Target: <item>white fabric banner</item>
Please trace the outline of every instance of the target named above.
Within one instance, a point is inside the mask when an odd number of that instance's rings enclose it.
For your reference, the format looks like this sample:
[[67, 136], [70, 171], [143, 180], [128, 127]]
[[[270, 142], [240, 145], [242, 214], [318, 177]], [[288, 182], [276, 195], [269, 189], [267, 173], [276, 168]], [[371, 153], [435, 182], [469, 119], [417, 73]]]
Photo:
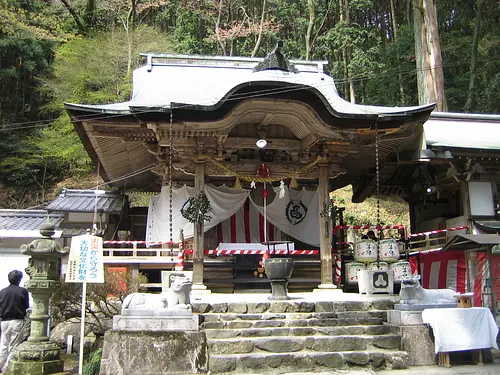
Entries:
[[[205, 193], [210, 202], [212, 209], [210, 214], [212, 218], [209, 222], [205, 222], [205, 231], [209, 230], [222, 221], [230, 217], [238, 211], [247, 199], [249, 192], [245, 190], [232, 189], [226, 186], [216, 187], [209, 185], [205, 185]], [[170, 240], [169, 223], [169, 187], [163, 187], [159, 195], [151, 197], [148, 213], [146, 236], [146, 241], [166, 241]], [[172, 234], [174, 243], [179, 240], [180, 230], [182, 229], [184, 234], [184, 238], [191, 238], [194, 234], [194, 225], [184, 218], [181, 213], [181, 209], [187, 200], [196, 194], [194, 188], [185, 185], [177, 189], [172, 189]]]
[[[278, 228], [283, 232], [300, 241], [313, 246], [319, 246], [319, 213], [317, 191], [310, 191], [303, 189], [299, 191], [295, 190], [291, 190], [285, 185], [285, 194], [283, 198], [278, 197], [280, 187], [274, 187], [276, 194], [276, 198], [266, 207], [267, 220]], [[256, 204], [250, 196], [250, 200], [256, 209], [263, 215], [263, 207]]]
[[[317, 192], [305, 190], [290, 190], [285, 185], [285, 194], [283, 198], [278, 197], [280, 187], [275, 187], [276, 196], [266, 209], [267, 221], [286, 234], [304, 243], [314, 246], [319, 246], [319, 213]], [[242, 207], [251, 191], [233, 189], [226, 186], [216, 187], [206, 184], [205, 193], [210, 201], [212, 209], [210, 221], [205, 223], [205, 231], [209, 230], [238, 212]], [[151, 197], [147, 223], [146, 241], [169, 241], [169, 187], [164, 187], [159, 195]], [[183, 229], [185, 239], [193, 237], [194, 226], [181, 216], [181, 209], [184, 204], [194, 193], [194, 188], [185, 186], [172, 190], [173, 241], [178, 242], [180, 229]], [[260, 229], [258, 215], [250, 215], [249, 225], [251, 233], [256, 234], [251, 236], [250, 242], [259, 242], [259, 233]], [[263, 216], [263, 207], [258, 205], [250, 198], [251, 206]], [[245, 229], [242, 224], [236, 229], [243, 233]]]

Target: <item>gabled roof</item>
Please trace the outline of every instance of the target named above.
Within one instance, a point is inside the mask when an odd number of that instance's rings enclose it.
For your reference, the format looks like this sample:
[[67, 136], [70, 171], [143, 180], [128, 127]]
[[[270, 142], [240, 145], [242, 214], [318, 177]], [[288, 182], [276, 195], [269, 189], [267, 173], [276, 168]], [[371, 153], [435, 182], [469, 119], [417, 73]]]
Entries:
[[125, 202], [125, 196], [120, 193], [108, 191], [92, 190], [85, 190], [65, 189], [64, 187], [58, 197], [47, 205], [46, 209], [50, 212], [84, 212], [93, 213], [97, 208], [97, 212], [117, 214], [121, 212]]

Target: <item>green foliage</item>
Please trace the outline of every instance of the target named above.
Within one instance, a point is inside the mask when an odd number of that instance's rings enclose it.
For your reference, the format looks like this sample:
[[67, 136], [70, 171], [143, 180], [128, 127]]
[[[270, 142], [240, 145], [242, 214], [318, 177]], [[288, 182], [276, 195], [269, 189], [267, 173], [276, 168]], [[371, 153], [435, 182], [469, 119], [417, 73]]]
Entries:
[[100, 370], [100, 364], [102, 356], [102, 348], [100, 348], [95, 351], [89, 354], [89, 355], [86, 361], [83, 366], [82, 371], [83, 375], [98, 375]]
[[380, 209], [380, 223], [377, 223], [377, 197], [372, 197], [367, 199], [362, 203], [351, 203], [352, 191], [352, 187], [348, 186], [331, 193], [335, 205], [341, 207], [346, 207], [343, 216], [345, 225], [404, 225], [409, 229], [409, 213], [408, 204], [398, 197], [387, 197], [385, 196], [379, 197]]
[[[131, 94], [131, 70], [143, 62], [138, 52], [174, 52], [194, 54], [251, 56], [259, 38], [263, 0], [183, 0], [128, 2], [109, 0], [91, 3], [83, 0], [74, 0], [67, 3], [32, 0], [0, 0], [0, 186], [12, 189], [43, 191], [66, 173], [73, 175], [87, 172], [92, 166], [63, 107], [63, 102], [97, 104], [127, 101]], [[412, 8], [405, 2], [392, 1], [395, 8], [393, 15], [389, 1], [373, 0], [330, 1], [315, 1], [311, 45], [311, 58], [329, 61], [328, 69], [335, 79], [339, 93], [346, 96], [353, 86], [357, 103], [392, 106], [417, 105], [417, 92]], [[436, 2], [447, 98], [450, 111], [461, 112], [468, 98], [472, 41], [477, 1], [443, 0]], [[486, 0], [482, 14], [478, 46], [478, 65], [471, 112], [500, 113], [500, 35], [498, 2]], [[310, 19], [306, 1], [288, 0], [266, 0], [261, 42], [256, 55], [263, 56], [273, 48], [277, 39], [285, 40], [284, 53], [291, 59], [306, 58], [305, 40]]]
[[[105, 273], [105, 282], [101, 284], [96, 284], [92, 283], [87, 285], [87, 294], [86, 313], [89, 319], [85, 321], [96, 336], [103, 336], [108, 326], [107, 322], [115, 315], [119, 314], [121, 309], [121, 304], [126, 296], [131, 293], [138, 292], [143, 284], [147, 283], [147, 277], [141, 273], [134, 278], [129, 270], [125, 273], [108, 269]], [[72, 318], [79, 318], [81, 315], [81, 301], [82, 283], [68, 283], [62, 282], [60, 287], [50, 300], [53, 324], [68, 320]]]
[[141, 64], [142, 60], [138, 52], [156, 52], [169, 50], [171, 45], [166, 37], [156, 29], [144, 26], [137, 29], [132, 36], [122, 29], [97, 34], [91, 38], [75, 38], [58, 48], [53, 66], [53, 74], [50, 80], [46, 80], [46, 89], [52, 96], [52, 100], [43, 108], [46, 113], [59, 114], [58, 118], [49, 126], [40, 131], [39, 138], [36, 142], [45, 156], [64, 161], [69, 165], [70, 174], [86, 173], [92, 165], [80, 141], [66, 112], [62, 110], [63, 102], [69, 102], [89, 104], [99, 104], [116, 102], [128, 100], [131, 94], [131, 75], [128, 70], [129, 47], [133, 48], [131, 66], [135, 67]]
[[49, 74], [55, 45], [66, 37], [58, 27], [57, 18], [50, 13], [50, 7], [45, 1], [22, 1], [0, 0], [0, 185], [13, 191], [12, 198], [19, 201], [19, 195], [29, 192], [41, 192], [40, 200], [29, 199], [27, 204], [36, 204], [42, 202], [46, 187], [59, 178], [62, 165], [60, 161], [42, 156], [39, 147], [28, 140], [33, 133], [48, 119], [40, 112], [40, 107], [44, 105], [46, 98], [41, 92], [41, 78]]
[[195, 197], [190, 197], [181, 209], [181, 213], [183, 217], [191, 223], [201, 223], [205, 221], [209, 221], [211, 218], [210, 213], [212, 209], [210, 202], [207, 197], [202, 191]]

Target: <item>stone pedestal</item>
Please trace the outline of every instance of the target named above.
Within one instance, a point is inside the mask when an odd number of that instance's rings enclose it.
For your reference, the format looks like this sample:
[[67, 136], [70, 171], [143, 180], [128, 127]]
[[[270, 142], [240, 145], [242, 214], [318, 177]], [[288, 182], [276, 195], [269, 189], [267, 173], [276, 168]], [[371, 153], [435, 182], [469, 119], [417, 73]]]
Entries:
[[135, 315], [131, 316], [121, 315], [113, 317], [113, 330], [132, 332], [146, 331], [153, 332], [180, 331], [198, 331], [199, 327], [199, 319], [198, 315], [180, 315], [160, 316], [156, 316], [153, 314], [147, 314], [146, 310], [140, 315]]
[[400, 325], [404, 325], [423, 324], [422, 316], [422, 312], [424, 309], [437, 308], [452, 308], [457, 307], [457, 304], [394, 304], [394, 310], [387, 310], [387, 321], [389, 324]]
[[64, 363], [60, 358], [60, 348], [56, 344], [49, 342], [39, 342], [41, 343], [25, 341], [17, 347], [13, 358], [9, 363], [7, 374], [12, 375], [29, 375], [58, 374], [63, 374]]
[[136, 375], [153, 374], [157, 375], [176, 374], [195, 374], [207, 372], [208, 360], [206, 339], [204, 332], [135, 332], [107, 331], [104, 337], [104, 341], [100, 371], [100, 375]]
[[436, 358], [434, 350], [434, 344], [430, 334], [430, 330], [428, 326], [423, 324], [412, 324], [414, 325], [403, 326], [394, 326], [394, 332], [400, 335], [402, 339], [401, 343], [402, 345], [402, 349], [408, 353], [407, 365], [412, 366], [428, 366], [436, 364]]

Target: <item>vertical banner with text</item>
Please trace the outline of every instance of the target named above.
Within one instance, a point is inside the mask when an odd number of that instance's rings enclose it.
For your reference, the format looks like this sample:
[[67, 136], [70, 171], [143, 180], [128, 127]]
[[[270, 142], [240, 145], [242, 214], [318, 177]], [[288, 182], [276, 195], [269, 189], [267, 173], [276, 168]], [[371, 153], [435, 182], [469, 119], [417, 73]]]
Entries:
[[103, 249], [103, 242], [101, 237], [88, 235], [84, 235], [82, 236], [76, 236], [72, 238], [68, 263], [68, 266], [65, 281], [69, 283], [82, 283], [86, 281], [88, 283], [104, 283]]

